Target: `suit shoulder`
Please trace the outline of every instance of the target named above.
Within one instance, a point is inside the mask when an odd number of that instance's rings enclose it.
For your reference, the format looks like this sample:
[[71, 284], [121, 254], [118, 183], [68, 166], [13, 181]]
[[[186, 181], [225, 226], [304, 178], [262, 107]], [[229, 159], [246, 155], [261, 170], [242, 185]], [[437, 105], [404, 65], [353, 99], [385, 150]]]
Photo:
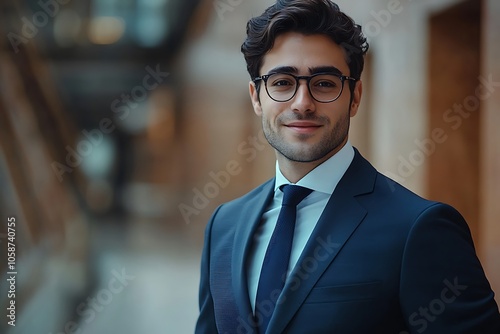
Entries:
[[426, 199], [389, 177], [381, 173], [367, 160], [355, 149], [355, 157], [339, 186], [345, 193], [351, 193], [367, 208], [369, 212], [376, 212], [384, 215], [391, 211], [393, 216], [410, 218], [410, 220], [414, 219], [427, 209], [439, 203], [438, 202]]
[[394, 215], [403, 214], [409, 215], [415, 221], [424, 217], [433, 217], [446, 216], [452, 218], [456, 221], [462, 221], [463, 217], [457, 209], [446, 203], [427, 199], [423, 197], [388, 177], [382, 174], [377, 172], [377, 179], [375, 185], [375, 191], [381, 200], [380, 205], [386, 209], [390, 208]]
[[396, 199], [418, 203], [423, 206], [428, 207], [438, 203], [438, 202], [427, 199], [419, 195], [405, 186], [401, 184], [379, 172], [377, 172], [377, 179], [375, 185], [377, 191], [391, 198]]

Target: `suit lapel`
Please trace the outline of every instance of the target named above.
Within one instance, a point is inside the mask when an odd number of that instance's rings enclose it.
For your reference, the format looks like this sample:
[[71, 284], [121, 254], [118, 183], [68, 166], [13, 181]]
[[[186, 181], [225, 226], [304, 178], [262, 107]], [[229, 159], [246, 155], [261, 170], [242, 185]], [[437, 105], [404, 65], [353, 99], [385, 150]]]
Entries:
[[356, 151], [354, 160], [337, 186], [322, 214], [285, 286], [282, 294], [278, 300], [276, 308], [269, 325], [268, 332], [277, 333], [282, 333], [292, 318], [304, 301], [321, 276], [365, 217], [367, 212], [358, 202], [354, 196], [372, 192], [377, 171]]
[[235, 222], [236, 230], [234, 240], [232, 262], [232, 285], [235, 296], [236, 303], [243, 321], [247, 323], [253, 320], [253, 314], [251, 307], [248, 291], [246, 266], [246, 262], [252, 243], [254, 233], [260, 222], [265, 209], [274, 194], [274, 186], [275, 180], [272, 179], [262, 186], [258, 193], [246, 203], [239, 215], [239, 220]]

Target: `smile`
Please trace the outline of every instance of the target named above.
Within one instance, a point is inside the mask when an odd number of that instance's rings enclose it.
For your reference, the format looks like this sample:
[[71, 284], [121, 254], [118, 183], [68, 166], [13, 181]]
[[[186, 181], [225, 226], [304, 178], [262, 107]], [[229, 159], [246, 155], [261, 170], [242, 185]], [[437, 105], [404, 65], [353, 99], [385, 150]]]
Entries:
[[298, 121], [287, 124], [284, 125], [284, 126], [298, 133], [305, 134], [314, 132], [319, 129], [322, 125], [312, 122], [306, 121]]

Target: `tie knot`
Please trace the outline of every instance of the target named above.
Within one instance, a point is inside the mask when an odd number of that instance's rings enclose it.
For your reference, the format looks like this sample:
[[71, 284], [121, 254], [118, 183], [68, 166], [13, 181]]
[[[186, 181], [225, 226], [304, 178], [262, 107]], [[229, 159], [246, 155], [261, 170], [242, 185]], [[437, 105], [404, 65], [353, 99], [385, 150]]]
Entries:
[[312, 189], [294, 185], [285, 185], [281, 187], [281, 189], [284, 193], [282, 205], [285, 206], [296, 206], [306, 197], [312, 192]]

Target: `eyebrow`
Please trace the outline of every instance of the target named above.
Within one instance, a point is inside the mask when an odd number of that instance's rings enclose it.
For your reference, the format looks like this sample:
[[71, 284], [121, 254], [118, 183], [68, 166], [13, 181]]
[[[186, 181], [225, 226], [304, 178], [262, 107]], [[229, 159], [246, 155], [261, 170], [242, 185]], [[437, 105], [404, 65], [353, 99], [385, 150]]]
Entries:
[[[320, 66], [316, 67], [309, 67], [308, 69], [310, 74], [312, 75], [318, 73], [330, 73], [338, 75], [342, 75], [342, 72], [337, 68], [333, 66]], [[272, 69], [267, 73], [268, 75], [278, 73], [297, 74], [299, 70], [295, 67], [291, 66], [279, 66]]]
[[309, 68], [309, 71], [312, 76], [312, 74], [321, 73], [330, 73], [338, 75], [342, 75], [342, 72], [337, 68], [333, 66], [321, 66], [317, 67]]
[[272, 69], [267, 73], [268, 75], [277, 73], [296, 74], [298, 73], [298, 69], [296, 67], [290, 66], [279, 66]]

